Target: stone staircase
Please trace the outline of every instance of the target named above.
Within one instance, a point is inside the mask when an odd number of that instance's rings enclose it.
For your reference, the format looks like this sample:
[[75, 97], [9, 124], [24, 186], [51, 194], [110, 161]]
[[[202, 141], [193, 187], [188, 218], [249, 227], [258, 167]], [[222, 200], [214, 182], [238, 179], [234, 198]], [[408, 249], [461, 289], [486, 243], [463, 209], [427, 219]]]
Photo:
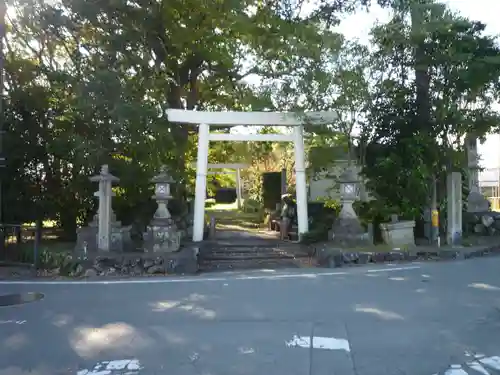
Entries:
[[260, 240], [250, 239], [244, 240], [240, 239], [228, 240], [222, 240], [207, 241], [200, 250], [199, 257], [200, 272], [241, 270], [256, 269], [297, 268], [303, 267], [307, 267], [311, 265], [311, 259], [306, 247], [302, 245], [288, 242], [283, 242], [272, 239], [264, 239]]

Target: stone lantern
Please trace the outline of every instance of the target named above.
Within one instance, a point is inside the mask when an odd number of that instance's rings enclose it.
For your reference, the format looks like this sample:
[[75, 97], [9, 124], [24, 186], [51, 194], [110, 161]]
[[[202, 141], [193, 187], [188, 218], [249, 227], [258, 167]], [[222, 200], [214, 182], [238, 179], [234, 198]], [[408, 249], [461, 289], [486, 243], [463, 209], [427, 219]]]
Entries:
[[157, 208], [152, 220], [147, 228], [147, 231], [144, 235], [144, 243], [145, 251], [150, 252], [174, 252], [179, 250], [180, 246], [180, 240], [181, 234], [172, 218], [167, 206], [169, 200], [172, 198], [170, 189], [170, 185], [175, 182], [168, 173], [166, 167], [162, 166], [158, 175], [151, 180], [155, 185], [155, 194], [152, 198], [156, 200], [157, 204]]
[[344, 172], [339, 176], [338, 181], [340, 185], [340, 201], [342, 209], [338, 217], [351, 218], [357, 218], [357, 216], [352, 206], [352, 205], [359, 196], [359, 179], [357, 175], [350, 166], [344, 170]]
[[171, 176], [169, 175], [165, 166], [161, 166], [160, 173], [151, 180], [155, 185], [155, 194], [152, 198], [156, 200], [158, 206], [154, 216], [155, 219], [171, 219], [171, 216], [167, 206], [169, 200], [172, 198], [170, 189], [170, 185], [175, 182]]
[[352, 167], [347, 167], [338, 179], [340, 187], [340, 202], [342, 207], [338, 217], [335, 221], [330, 232], [330, 238], [341, 246], [356, 246], [370, 243], [369, 237], [363, 228], [353, 208], [353, 204], [359, 195], [359, 177]]

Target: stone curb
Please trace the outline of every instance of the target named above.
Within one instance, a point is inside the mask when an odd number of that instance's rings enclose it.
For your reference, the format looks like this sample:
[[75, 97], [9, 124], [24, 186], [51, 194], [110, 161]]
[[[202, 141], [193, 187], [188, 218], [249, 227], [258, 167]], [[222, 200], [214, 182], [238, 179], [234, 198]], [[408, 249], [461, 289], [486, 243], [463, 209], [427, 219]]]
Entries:
[[345, 266], [385, 263], [421, 261], [439, 261], [452, 260], [469, 259], [493, 255], [500, 255], [500, 245], [467, 249], [469, 248], [438, 250], [424, 250], [416, 248], [409, 251], [402, 251], [396, 250], [387, 252], [351, 251], [347, 251], [339, 248], [327, 249], [320, 249], [315, 256], [318, 267], [322, 267], [333, 268]]

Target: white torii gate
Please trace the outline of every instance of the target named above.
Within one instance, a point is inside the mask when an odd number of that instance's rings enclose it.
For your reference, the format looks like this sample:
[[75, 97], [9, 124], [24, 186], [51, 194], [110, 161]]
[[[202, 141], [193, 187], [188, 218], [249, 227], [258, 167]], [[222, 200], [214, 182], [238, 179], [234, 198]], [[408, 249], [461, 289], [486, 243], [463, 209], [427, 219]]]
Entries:
[[218, 163], [214, 164], [208, 163], [208, 169], [233, 169], [236, 171], [226, 171], [222, 172], [212, 171], [208, 171], [207, 174], [217, 175], [218, 174], [235, 174], [236, 186], [237, 206], [239, 210], [241, 207], [242, 196], [241, 175], [241, 169], [249, 168], [250, 164], [228, 164]]
[[[333, 112], [306, 112], [301, 114], [285, 112], [217, 112], [195, 111], [176, 109], [167, 109], [167, 115], [170, 122], [194, 124], [199, 124], [198, 153], [196, 167], [196, 176], [195, 199], [193, 231], [193, 242], [199, 242], [203, 240], [204, 224], [204, 219], [208, 166], [209, 141], [256, 141], [293, 142], [295, 153], [296, 192], [298, 228], [299, 236], [308, 232], [307, 193], [303, 133], [303, 123], [318, 125], [323, 124], [330, 124], [337, 118]], [[244, 125], [255, 126], [292, 126], [294, 130], [292, 134], [246, 134], [210, 133], [210, 125], [228, 127]]]

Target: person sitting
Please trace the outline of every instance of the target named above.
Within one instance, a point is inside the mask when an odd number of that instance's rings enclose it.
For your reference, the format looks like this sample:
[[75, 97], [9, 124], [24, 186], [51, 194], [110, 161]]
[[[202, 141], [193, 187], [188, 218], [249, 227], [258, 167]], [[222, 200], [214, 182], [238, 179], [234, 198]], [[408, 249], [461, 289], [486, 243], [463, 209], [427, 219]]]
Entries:
[[289, 194], [282, 195], [281, 223], [280, 228], [280, 234], [281, 240], [289, 239], [289, 232], [291, 227], [292, 221], [295, 216], [295, 204], [293, 200]]

